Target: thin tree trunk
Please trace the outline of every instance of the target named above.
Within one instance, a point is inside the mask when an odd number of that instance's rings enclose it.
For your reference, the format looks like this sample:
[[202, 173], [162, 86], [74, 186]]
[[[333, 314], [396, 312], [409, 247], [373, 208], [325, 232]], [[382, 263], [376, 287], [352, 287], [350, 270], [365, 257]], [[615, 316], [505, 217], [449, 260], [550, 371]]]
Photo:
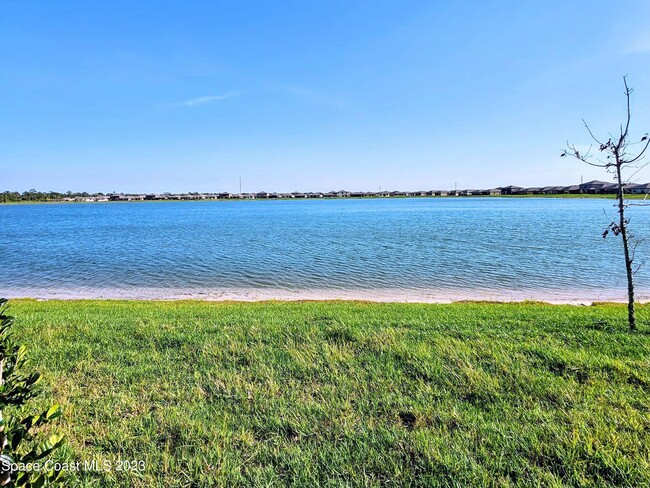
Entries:
[[621, 165], [617, 162], [616, 168], [617, 170], [618, 190], [617, 197], [618, 202], [619, 224], [624, 250], [624, 254], [627, 277], [628, 299], [628, 321], [630, 330], [636, 330], [634, 287], [632, 264], [632, 260], [630, 255], [627, 229], [624, 211], [625, 209], [623, 189], [623, 182], [621, 178]]

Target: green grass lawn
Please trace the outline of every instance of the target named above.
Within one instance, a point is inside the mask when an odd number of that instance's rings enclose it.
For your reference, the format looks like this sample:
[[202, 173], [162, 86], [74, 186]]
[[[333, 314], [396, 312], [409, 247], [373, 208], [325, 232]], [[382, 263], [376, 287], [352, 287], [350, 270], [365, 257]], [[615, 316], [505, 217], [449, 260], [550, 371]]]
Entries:
[[145, 472], [84, 472], [68, 476], [73, 486], [377, 486], [381, 485], [472, 486], [537, 486], [650, 485], [650, 333], [650, 306], [639, 308], [641, 332], [626, 331], [624, 306], [568, 306], [467, 303], [444, 305], [362, 303], [358, 302], [250, 303], [87, 301], [13, 301], [9, 312], [18, 318], [16, 334], [30, 346], [31, 366], [44, 373], [42, 404], [52, 401], [63, 404], [66, 416], [52, 427], [66, 434], [69, 442], [61, 455], [68, 460], [145, 461]]

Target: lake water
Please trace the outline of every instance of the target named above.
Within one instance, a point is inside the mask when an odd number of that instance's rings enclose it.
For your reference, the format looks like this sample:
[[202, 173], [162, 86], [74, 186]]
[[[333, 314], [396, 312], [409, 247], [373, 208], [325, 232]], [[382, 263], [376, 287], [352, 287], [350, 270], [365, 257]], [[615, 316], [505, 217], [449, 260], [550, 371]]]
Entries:
[[[615, 211], [612, 200], [592, 199], [449, 197], [351, 200], [150, 202], [118, 203], [0, 205], [2, 271], [0, 285], [0, 296], [13, 297], [67, 298], [82, 297], [247, 299], [350, 298], [415, 301], [441, 301], [476, 298], [505, 300], [540, 299], [555, 301], [625, 300], [625, 279], [620, 238], [600, 236]], [[638, 235], [650, 235], [650, 208], [630, 207], [631, 224]], [[643, 300], [650, 292], [650, 264], [636, 274], [639, 295]], [[640, 247], [639, 260], [648, 253], [648, 247]]]

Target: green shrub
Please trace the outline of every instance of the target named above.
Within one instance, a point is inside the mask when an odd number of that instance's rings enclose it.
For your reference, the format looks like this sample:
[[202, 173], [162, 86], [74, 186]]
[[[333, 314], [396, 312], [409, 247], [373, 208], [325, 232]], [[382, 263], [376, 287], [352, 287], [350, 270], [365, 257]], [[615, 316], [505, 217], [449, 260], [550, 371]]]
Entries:
[[63, 436], [53, 435], [43, 441], [39, 439], [38, 428], [63, 414], [60, 406], [56, 405], [39, 414], [28, 414], [30, 400], [39, 394], [37, 384], [40, 378], [39, 373], [24, 374], [23, 369], [27, 362], [26, 347], [17, 343], [12, 335], [13, 317], [6, 314], [7, 310], [7, 299], [0, 299], [0, 477], [0, 486], [38, 487], [47, 485], [60, 480], [62, 472], [47, 468], [45, 459], [63, 444]]

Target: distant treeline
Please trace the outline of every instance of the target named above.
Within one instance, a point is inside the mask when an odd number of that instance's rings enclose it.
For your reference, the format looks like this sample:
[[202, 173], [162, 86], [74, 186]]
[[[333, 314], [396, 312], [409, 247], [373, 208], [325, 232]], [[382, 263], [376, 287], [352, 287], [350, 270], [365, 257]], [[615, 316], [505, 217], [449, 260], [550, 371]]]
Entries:
[[69, 191], [64, 193], [56, 192], [41, 192], [34, 189], [30, 189], [21, 193], [19, 192], [5, 191], [0, 194], [0, 202], [4, 203], [9, 202], [36, 201], [54, 201], [61, 200], [65, 198], [73, 198], [97, 196], [103, 196], [103, 193], [91, 194], [87, 192], [73, 192]]

